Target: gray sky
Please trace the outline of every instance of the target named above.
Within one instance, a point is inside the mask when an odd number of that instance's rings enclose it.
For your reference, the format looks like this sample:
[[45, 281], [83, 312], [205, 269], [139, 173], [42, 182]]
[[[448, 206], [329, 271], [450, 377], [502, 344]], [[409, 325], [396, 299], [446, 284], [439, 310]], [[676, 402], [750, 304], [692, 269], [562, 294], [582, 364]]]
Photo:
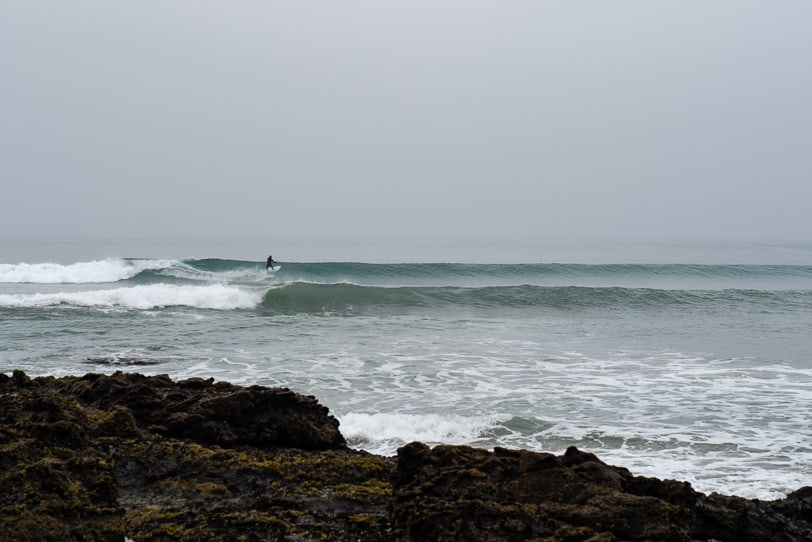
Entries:
[[686, 1], [657, 2], [433, 1], [111, 1], [5, 0], [0, 7], [0, 235], [217, 236], [332, 239], [364, 238], [811, 239], [812, 227], [812, 1]]

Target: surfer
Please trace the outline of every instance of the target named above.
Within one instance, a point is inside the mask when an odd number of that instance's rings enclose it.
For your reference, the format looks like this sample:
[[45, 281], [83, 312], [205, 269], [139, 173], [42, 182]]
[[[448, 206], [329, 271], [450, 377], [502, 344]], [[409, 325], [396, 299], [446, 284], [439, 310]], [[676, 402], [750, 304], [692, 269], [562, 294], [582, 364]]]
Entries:
[[266, 271], [269, 267], [272, 271], [274, 268], [274, 264], [276, 263], [273, 259], [272, 255], [269, 255], [267, 259], [266, 266]]

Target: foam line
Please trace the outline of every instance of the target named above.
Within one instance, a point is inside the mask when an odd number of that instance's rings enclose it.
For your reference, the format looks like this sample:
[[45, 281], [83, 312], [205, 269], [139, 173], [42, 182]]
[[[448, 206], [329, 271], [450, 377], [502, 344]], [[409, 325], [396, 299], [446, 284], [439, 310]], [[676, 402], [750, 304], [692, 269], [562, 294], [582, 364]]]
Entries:
[[108, 289], [77, 292], [65, 292], [42, 294], [10, 294], [0, 295], [0, 306], [9, 307], [37, 307], [63, 305], [82, 307], [115, 307], [131, 309], [151, 309], [172, 306], [185, 306], [199, 308], [228, 310], [251, 308], [257, 305], [261, 298], [261, 293], [247, 291], [231, 286], [217, 284], [202, 286], [182, 286], [161, 284]]

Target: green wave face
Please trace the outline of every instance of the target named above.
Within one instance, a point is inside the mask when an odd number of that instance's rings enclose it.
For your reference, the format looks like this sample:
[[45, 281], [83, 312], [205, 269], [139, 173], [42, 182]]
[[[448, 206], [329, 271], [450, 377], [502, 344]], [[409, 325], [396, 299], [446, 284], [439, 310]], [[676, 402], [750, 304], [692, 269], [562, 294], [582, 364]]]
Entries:
[[283, 313], [324, 313], [355, 314], [439, 309], [452, 310], [497, 310], [586, 311], [590, 310], [619, 311], [630, 309], [656, 312], [664, 310], [707, 311], [785, 310], [812, 309], [812, 291], [708, 290], [679, 290], [573, 287], [549, 287], [528, 285], [487, 287], [383, 287], [337, 284], [294, 283], [266, 291], [260, 306], [265, 311]]
[[[652, 264], [614, 264], [598, 265], [576, 264], [457, 264], [453, 263], [375, 264], [352, 262], [296, 263], [280, 262], [281, 268], [277, 278], [291, 282], [339, 283], [343, 282], [366, 285], [405, 286], [425, 285], [444, 286], [454, 285], [463, 286], [514, 285], [523, 284], [569, 286], [612, 286], [668, 288], [689, 285], [701, 290], [703, 285], [714, 288], [727, 287], [740, 287], [747, 282], [754, 287], [773, 284], [782, 287], [793, 281], [802, 289], [812, 289], [812, 266], [803, 266]], [[150, 266], [133, 278], [139, 280], [149, 277], [211, 278], [258, 278], [257, 272], [265, 271], [265, 262], [217, 259], [175, 261], [162, 267]]]

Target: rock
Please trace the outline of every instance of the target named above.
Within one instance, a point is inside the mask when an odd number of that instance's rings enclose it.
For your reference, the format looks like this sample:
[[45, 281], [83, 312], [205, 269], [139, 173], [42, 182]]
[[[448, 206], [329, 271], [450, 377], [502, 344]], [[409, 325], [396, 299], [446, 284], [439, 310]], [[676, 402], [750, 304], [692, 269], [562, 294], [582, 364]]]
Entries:
[[284, 389], [239, 386], [197, 378], [174, 382], [169, 377], [121, 373], [58, 378], [31, 378], [17, 370], [10, 376], [0, 374], [0, 541], [72, 540], [121, 542], [125, 536], [140, 542], [164, 540], [405, 541], [602, 541], [623, 540], [812, 541], [812, 488], [802, 488], [779, 501], [767, 502], [695, 492], [688, 483], [633, 476], [628, 470], [603, 463], [595, 455], [570, 448], [563, 456], [497, 448], [493, 452], [462, 446], [429, 447], [415, 442], [400, 449], [396, 459], [347, 449], [336, 420], [316, 400]]
[[[696, 497], [689, 485], [676, 483], [657, 488], [659, 496], [652, 496], [644, 484], [634, 485], [632, 476], [627, 470], [606, 465], [592, 455], [570, 447], [564, 456], [498, 449], [493, 452], [460, 446], [438, 446], [432, 450], [417, 442], [399, 449], [394, 488], [393, 527], [402, 540], [528, 540], [539, 539], [562, 540], [688, 540], [692, 514], [691, 507], [677, 507], [662, 499], [663, 495], [673, 495], [673, 501], [692, 502]], [[635, 486], [633, 493], [627, 486]]]
[[91, 434], [94, 430], [95, 416], [68, 395], [58, 393], [15, 370], [13, 377], [0, 382], [0, 540], [29, 541], [48, 541], [77, 540], [122, 542], [125, 531], [122, 511], [118, 503], [114, 464], [104, 451], [93, 446]]
[[346, 447], [346, 443], [338, 428], [338, 421], [312, 397], [305, 397], [286, 389], [253, 386], [247, 388], [195, 378], [175, 383], [165, 375], [149, 377], [138, 374], [117, 372], [110, 376], [90, 374], [78, 379], [64, 379], [56, 383], [57, 388], [73, 395], [85, 403], [96, 408], [108, 410], [115, 407], [125, 408], [131, 412], [139, 426], [174, 438], [192, 438], [203, 443], [227, 446], [247, 445], [265, 448], [277, 446], [307, 449], [330, 449]]
[[161, 360], [129, 357], [110, 356], [108, 357], [90, 357], [86, 358], [86, 364], [98, 365], [121, 366], [144, 366], [157, 365], [161, 363]]
[[812, 541], [812, 487], [805, 487], [778, 501], [765, 502], [715, 494], [699, 496], [697, 507], [697, 521], [693, 535], [698, 539], [739, 540], [748, 542], [765, 541], [783, 542]]
[[392, 523], [396, 539], [415, 541], [519, 541], [523, 540], [566, 541], [654, 540], [671, 541], [713, 540], [726, 541], [812, 541], [812, 524], [808, 521], [812, 510], [812, 488], [806, 488], [780, 501], [767, 503], [717, 495], [705, 496], [693, 490], [689, 483], [633, 476], [627, 469], [606, 465], [595, 456], [570, 447], [563, 456], [497, 448], [493, 452], [461, 446], [441, 446], [431, 449], [419, 442], [400, 448], [393, 483]]
[[347, 449], [336, 421], [314, 398], [301, 396], [288, 390], [256, 387], [245, 388], [201, 379], [172, 382], [168, 377], [118, 373], [108, 376], [90, 374], [80, 377], [30, 379], [20, 371], [10, 377], [0, 374], [0, 540], [29, 541], [123, 541], [125, 536], [140, 542], [152, 540], [388, 540], [391, 459]]
[[128, 536], [139, 542], [154, 540], [356, 540], [379, 542], [389, 540], [388, 506], [391, 493], [389, 478], [392, 460], [350, 450], [329, 450], [313, 451], [294, 449], [263, 450], [204, 447], [191, 442], [165, 439], [149, 439], [132, 443], [114, 451], [111, 456], [118, 467], [119, 502], [125, 511], [124, 517]]

